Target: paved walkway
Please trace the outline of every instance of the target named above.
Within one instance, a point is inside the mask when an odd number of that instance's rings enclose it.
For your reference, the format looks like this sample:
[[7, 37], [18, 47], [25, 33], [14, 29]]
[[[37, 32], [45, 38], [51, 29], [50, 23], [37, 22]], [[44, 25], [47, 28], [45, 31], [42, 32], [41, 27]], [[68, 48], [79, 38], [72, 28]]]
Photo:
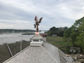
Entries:
[[6, 61], [3, 63], [60, 63], [60, 61], [55, 59], [51, 54], [52, 53], [49, 53], [48, 49], [47, 51], [45, 47], [41, 46], [42, 47], [28, 47], [24, 50], [19, 53]]

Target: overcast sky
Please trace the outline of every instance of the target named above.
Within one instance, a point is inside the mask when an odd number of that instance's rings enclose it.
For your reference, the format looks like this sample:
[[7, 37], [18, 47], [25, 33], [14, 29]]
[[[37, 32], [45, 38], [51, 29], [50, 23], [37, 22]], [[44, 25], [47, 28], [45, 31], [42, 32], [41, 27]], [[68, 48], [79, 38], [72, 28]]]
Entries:
[[38, 16], [40, 19], [41, 15], [43, 18], [42, 22], [40, 26], [41, 29], [48, 29], [53, 26], [59, 27], [63, 27], [66, 26], [70, 27], [75, 21], [76, 20], [84, 16], [84, 0], [0, 0], [0, 29], [34, 29], [33, 25], [34, 23], [34, 16]]

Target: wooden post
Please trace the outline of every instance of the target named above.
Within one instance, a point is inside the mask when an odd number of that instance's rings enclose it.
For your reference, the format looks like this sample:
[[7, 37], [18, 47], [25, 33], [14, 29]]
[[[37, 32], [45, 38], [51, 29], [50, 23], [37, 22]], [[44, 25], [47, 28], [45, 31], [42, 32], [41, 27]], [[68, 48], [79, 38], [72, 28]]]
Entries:
[[13, 55], [13, 54], [8, 44], [6, 44], [9, 52], [12, 57]]

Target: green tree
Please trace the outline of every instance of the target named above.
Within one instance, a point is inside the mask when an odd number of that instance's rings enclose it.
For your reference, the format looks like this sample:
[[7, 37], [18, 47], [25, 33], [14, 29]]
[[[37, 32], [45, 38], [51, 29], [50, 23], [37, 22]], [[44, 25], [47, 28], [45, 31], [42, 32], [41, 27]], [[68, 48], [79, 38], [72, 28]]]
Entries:
[[50, 28], [50, 30], [46, 33], [50, 36], [55, 35], [63, 37], [64, 33], [64, 31], [68, 28], [66, 27], [61, 27], [59, 28], [54, 27]]
[[77, 38], [76, 42], [75, 42], [77, 46], [78, 46], [83, 50], [81, 50], [84, 54], [84, 32], [80, 34]]
[[84, 48], [84, 38], [83, 40], [84, 36], [84, 17], [78, 20], [76, 20], [76, 21], [69, 29], [65, 31], [64, 36], [64, 37], [67, 41], [69, 37], [70, 38], [72, 43], [73, 43], [73, 46], [77, 46], [81, 47], [82, 51]]

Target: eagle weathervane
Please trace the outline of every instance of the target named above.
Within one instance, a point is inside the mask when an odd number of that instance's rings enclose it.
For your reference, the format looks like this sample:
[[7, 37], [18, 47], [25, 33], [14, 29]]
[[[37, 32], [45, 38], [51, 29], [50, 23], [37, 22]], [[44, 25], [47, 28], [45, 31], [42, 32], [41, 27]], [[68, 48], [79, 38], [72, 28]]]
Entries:
[[43, 18], [42, 16], [38, 21], [38, 17], [36, 15], [34, 20], [35, 20], [34, 28], [36, 28], [36, 32], [38, 33], [39, 31], [39, 27], [38, 27], [41, 22]]

